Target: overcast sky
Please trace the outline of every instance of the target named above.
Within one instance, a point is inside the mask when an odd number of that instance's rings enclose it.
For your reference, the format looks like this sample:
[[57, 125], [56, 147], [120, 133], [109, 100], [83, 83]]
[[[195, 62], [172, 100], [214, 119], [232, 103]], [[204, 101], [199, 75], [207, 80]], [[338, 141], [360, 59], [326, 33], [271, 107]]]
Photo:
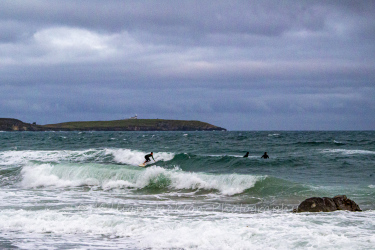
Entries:
[[245, 1], [198, 0], [178, 1], [62, 0], [2, 0], [0, 10], [0, 117], [16, 118], [26, 122], [42, 124], [75, 121], [124, 119], [137, 114], [139, 118], [199, 120], [232, 130], [375, 130], [375, 1], [357, 0], [317, 1], [273, 0]]

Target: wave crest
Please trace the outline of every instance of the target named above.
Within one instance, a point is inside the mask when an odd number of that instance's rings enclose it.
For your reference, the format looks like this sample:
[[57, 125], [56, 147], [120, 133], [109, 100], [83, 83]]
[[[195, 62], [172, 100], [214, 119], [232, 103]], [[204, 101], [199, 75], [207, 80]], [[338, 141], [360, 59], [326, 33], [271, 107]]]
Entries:
[[203, 173], [185, 172], [178, 168], [172, 169], [165, 169], [158, 166], [154, 166], [144, 169], [140, 169], [133, 167], [126, 167], [99, 165], [101, 164], [93, 165], [84, 164], [79, 166], [75, 165], [61, 164], [57, 165], [49, 164], [41, 164], [39, 165], [29, 165], [24, 167], [21, 172], [22, 176], [21, 185], [27, 188], [50, 187], [58, 187], [97, 186], [105, 190], [121, 188], [144, 189], [151, 189], [158, 190], [162, 189], [179, 190], [206, 190], [212, 192], [219, 192], [224, 195], [233, 195], [241, 193], [248, 189], [252, 188], [259, 181], [265, 177], [258, 176], [234, 174], [224, 174], [218, 175]]
[[[115, 163], [132, 165], [137, 166], [145, 160], [144, 156], [149, 153], [135, 150], [125, 149], [110, 149], [106, 148], [104, 149], [71, 150], [40, 150], [8, 151], [0, 152], [0, 160], [1, 164], [6, 166], [19, 165], [25, 165], [30, 162], [51, 163], [71, 162], [80, 163], [90, 162], [99, 163]], [[153, 154], [156, 161], [168, 161], [174, 158], [174, 153], [164, 152], [158, 152]]]

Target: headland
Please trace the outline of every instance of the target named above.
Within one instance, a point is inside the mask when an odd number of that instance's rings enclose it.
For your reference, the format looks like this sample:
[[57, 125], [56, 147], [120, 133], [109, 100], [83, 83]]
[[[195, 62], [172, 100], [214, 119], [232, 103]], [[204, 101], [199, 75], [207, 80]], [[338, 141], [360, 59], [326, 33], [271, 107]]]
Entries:
[[175, 120], [153, 119], [130, 119], [106, 121], [83, 121], [69, 122], [53, 124], [41, 125], [25, 123], [17, 119], [9, 118], [0, 118], [0, 131], [225, 131], [227, 129], [203, 122], [192, 120]]

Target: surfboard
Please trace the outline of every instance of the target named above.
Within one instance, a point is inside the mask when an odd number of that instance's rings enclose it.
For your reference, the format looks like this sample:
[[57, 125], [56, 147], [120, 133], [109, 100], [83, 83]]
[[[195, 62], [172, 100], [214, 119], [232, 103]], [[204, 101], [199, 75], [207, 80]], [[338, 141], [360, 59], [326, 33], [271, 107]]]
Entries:
[[140, 167], [144, 167], [144, 168], [148, 165], [154, 164], [157, 162], [155, 161], [156, 162], [151, 162], [139, 164], [138, 166]]

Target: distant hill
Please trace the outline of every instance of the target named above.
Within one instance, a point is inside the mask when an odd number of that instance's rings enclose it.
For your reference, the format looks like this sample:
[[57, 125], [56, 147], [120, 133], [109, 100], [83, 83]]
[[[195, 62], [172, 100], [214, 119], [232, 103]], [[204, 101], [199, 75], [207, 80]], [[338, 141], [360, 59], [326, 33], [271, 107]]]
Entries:
[[107, 121], [93, 121], [71, 122], [44, 125], [28, 124], [16, 119], [4, 118], [0, 118], [0, 130], [5, 131], [216, 131], [226, 131], [226, 129], [200, 121], [173, 120], [153, 119], [131, 119]]
[[25, 123], [17, 119], [7, 118], [0, 118], [0, 131], [43, 131], [43, 126], [38, 125], [34, 124]]

